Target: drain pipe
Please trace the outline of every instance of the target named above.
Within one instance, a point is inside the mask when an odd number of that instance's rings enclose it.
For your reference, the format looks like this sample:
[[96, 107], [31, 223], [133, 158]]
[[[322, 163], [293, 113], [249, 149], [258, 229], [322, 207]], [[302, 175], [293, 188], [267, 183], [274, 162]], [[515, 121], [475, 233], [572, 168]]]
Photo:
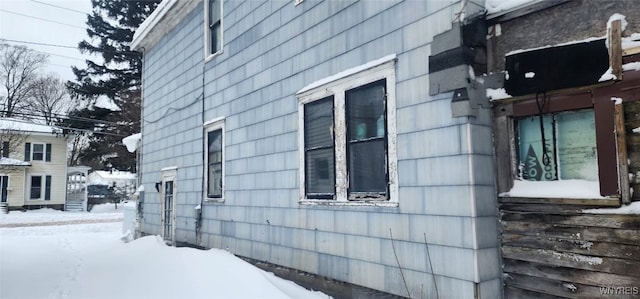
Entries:
[[[197, 246], [198, 245], [202, 246], [201, 234], [200, 232], [202, 224], [202, 208], [204, 203], [205, 185], [206, 165], [204, 165], [206, 150], [205, 138], [202, 138], [202, 153], [203, 169], [201, 185], [201, 197], [200, 204], [195, 207], [195, 234]], [[203, 60], [202, 65], [202, 76], [201, 95], [202, 99], [201, 122], [202, 126], [205, 122], [205, 63]], [[200, 128], [203, 130], [205, 128]]]

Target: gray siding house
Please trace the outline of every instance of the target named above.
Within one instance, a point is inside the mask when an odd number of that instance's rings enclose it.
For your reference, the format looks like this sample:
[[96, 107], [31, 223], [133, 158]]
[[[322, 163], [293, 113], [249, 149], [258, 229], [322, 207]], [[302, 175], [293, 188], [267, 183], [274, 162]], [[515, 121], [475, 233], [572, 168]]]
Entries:
[[483, 0], [396, 1], [392, 0], [188, 1], [165, 0], [135, 33], [131, 48], [143, 52], [143, 110], [140, 176], [146, 191], [141, 198], [141, 233], [161, 235], [170, 244], [226, 249], [241, 257], [400, 296], [419, 298], [500, 298], [502, 293], [492, 141], [491, 112], [476, 94], [473, 56], [468, 51], [478, 50], [467, 43], [469, 17], [483, 13]]

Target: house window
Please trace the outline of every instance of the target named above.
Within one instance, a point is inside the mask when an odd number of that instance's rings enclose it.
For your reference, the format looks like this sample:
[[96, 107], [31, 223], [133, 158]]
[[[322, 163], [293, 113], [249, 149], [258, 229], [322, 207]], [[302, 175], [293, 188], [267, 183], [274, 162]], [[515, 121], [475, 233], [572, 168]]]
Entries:
[[[29, 198], [32, 200], [51, 200], [51, 184], [52, 176], [43, 176], [35, 175], [30, 177], [30, 194]], [[44, 194], [44, 199], [43, 197]]]
[[8, 198], [9, 180], [9, 176], [7, 175], [0, 175], [0, 202], [7, 202]]
[[300, 174], [301, 198], [303, 202], [309, 200], [324, 200], [325, 203], [342, 202], [381, 204], [388, 202], [397, 203], [397, 161], [395, 147], [395, 56], [385, 59], [381, 59], [364, 67], [357, 67], [340, 73], [341, 77], [336, 76], [321, 80], [322, 84], [313, 83], [298, 92], [299, 101], [301, 164]]
[[51, 156], [52, 148], [51, 144], [37, 143], [25, 143], [25, 161], [42, 161], [51, 162]]
[[2, 157], [4, 157], [8, 158], [10, 153], [10, 143], [8, 141], [4, 141], [2, 144]]
[[349, 187], [351, 197], [373, 198], [386, 196], [387, 188], [386, 124], [385, 113], [386, 82], [382, 80], [371, 84], [347, 91], [345, 98], [346, 102], [347, 144], [347, 152]]
[[40, 161], [44, 160], [44, 145], [42, 144], [32, 144], [32, 160], [35, 161]]
[[224, 120], [212, 122], [205, 124], [205, 150], [206, 148], [205, 163], [206, 167], [205, 172], [206, 173], [207, 199], [222, 200], [223, 198], [224, 186]]
[[214, 55], [222, 52], [223, 42], [223, 21], [222, 0], [206, 0], [205, 11], [206, 20], [205, 37], [205, 41], [206, 57], [209, 58]]
[[536, 181], [544, 181], [576, 179], [594, 181], [598, 181], [598, 174], [594, 112], [592, 108], [584, 110], [544, 114], [540, 122], [540, 116], [530, 116], [517, 119], [518, 150], [520, 177], [525, 180]]
[[333, 128], [334, 120], [333, 113], [334, 99], [332, 96], [304, 105], [304, 138], [305, 164], [306, 168], [305, 173], [306, 191], [307, 198], [328, 199], [333, 199], [335, 192], [334, 142], [333, 133]]

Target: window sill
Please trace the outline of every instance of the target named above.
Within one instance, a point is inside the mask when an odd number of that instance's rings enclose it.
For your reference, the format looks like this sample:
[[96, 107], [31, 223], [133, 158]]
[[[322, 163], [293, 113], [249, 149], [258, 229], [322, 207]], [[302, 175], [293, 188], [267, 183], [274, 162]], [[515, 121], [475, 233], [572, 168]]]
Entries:
[[303, 205], [314, 206], [348, 206], [361, 207], [359, 206], [366, 207], [392, 207], [394, 208], [399, 206], [398, 202], [394, 202], [378, 200], [364, 201], [347, 201], [325, 200], [303, 199], [299, 200], [299, 204]]
[[225, 202], [224, 198], [205, 198], [204, 201], [204, 203], [223, 203]]
[[223, 54], [223, 50], [221, 50], [217, 52], [206, 56], [205, 59], [205, 64], [209, 62], [214, 59], [214, 58], [219, 56]]
[[620, 199], [615, 197], [603, 198], [556, 198], [534, 197], [520, 197], [502, 196], [498, 196], [499, 203], [504, 204], [543, 204], [566, 205], [602, 206], [616, 207], [620, 206]]

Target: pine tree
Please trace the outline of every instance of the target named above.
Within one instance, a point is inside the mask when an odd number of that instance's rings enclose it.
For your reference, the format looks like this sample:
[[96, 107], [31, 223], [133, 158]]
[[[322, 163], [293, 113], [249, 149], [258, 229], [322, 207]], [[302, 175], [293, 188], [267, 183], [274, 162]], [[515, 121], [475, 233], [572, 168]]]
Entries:
[[[94, 134], [90, 138], [89, 147], [79, 154], [81, 162], [97, 168], [101, 162], [103, 168], [110, 164], [122, 170], [133, 170], [135, 166], [135, 155], [127, 152], [121, 142], [121, 138], [140, 132], [139, 119], [141, 72], [141, 53], [133, 51], [128, 47], [136, 30], [161, 0], [145, 1], [117, 0], [92, 0], [93, 10], [87, 20], [89, 41], [85, 40], [79, 43], [78, 48], [84, 53], [98, 55], [102, 58], [101, 62], [86, 60], [86, 68], [72, 68], [76, 78], [75, 82], [67, 81], [67, 86], [73, 97], [90, 101], [86, 108], [76, 110], [71, 115], [117, 123], [113, 125], [97, 125], [92, 128], [84, 128], [109, 134]], [[105, 111], [101, 109], [91, 108], [94, 100], [101, 95], [107, 96], [122, 110], [118, 111]], [[87, 126], [76, 121], [66, 121], [65, 126]], [[137, 106], [137, 114], [127, 110]]]

